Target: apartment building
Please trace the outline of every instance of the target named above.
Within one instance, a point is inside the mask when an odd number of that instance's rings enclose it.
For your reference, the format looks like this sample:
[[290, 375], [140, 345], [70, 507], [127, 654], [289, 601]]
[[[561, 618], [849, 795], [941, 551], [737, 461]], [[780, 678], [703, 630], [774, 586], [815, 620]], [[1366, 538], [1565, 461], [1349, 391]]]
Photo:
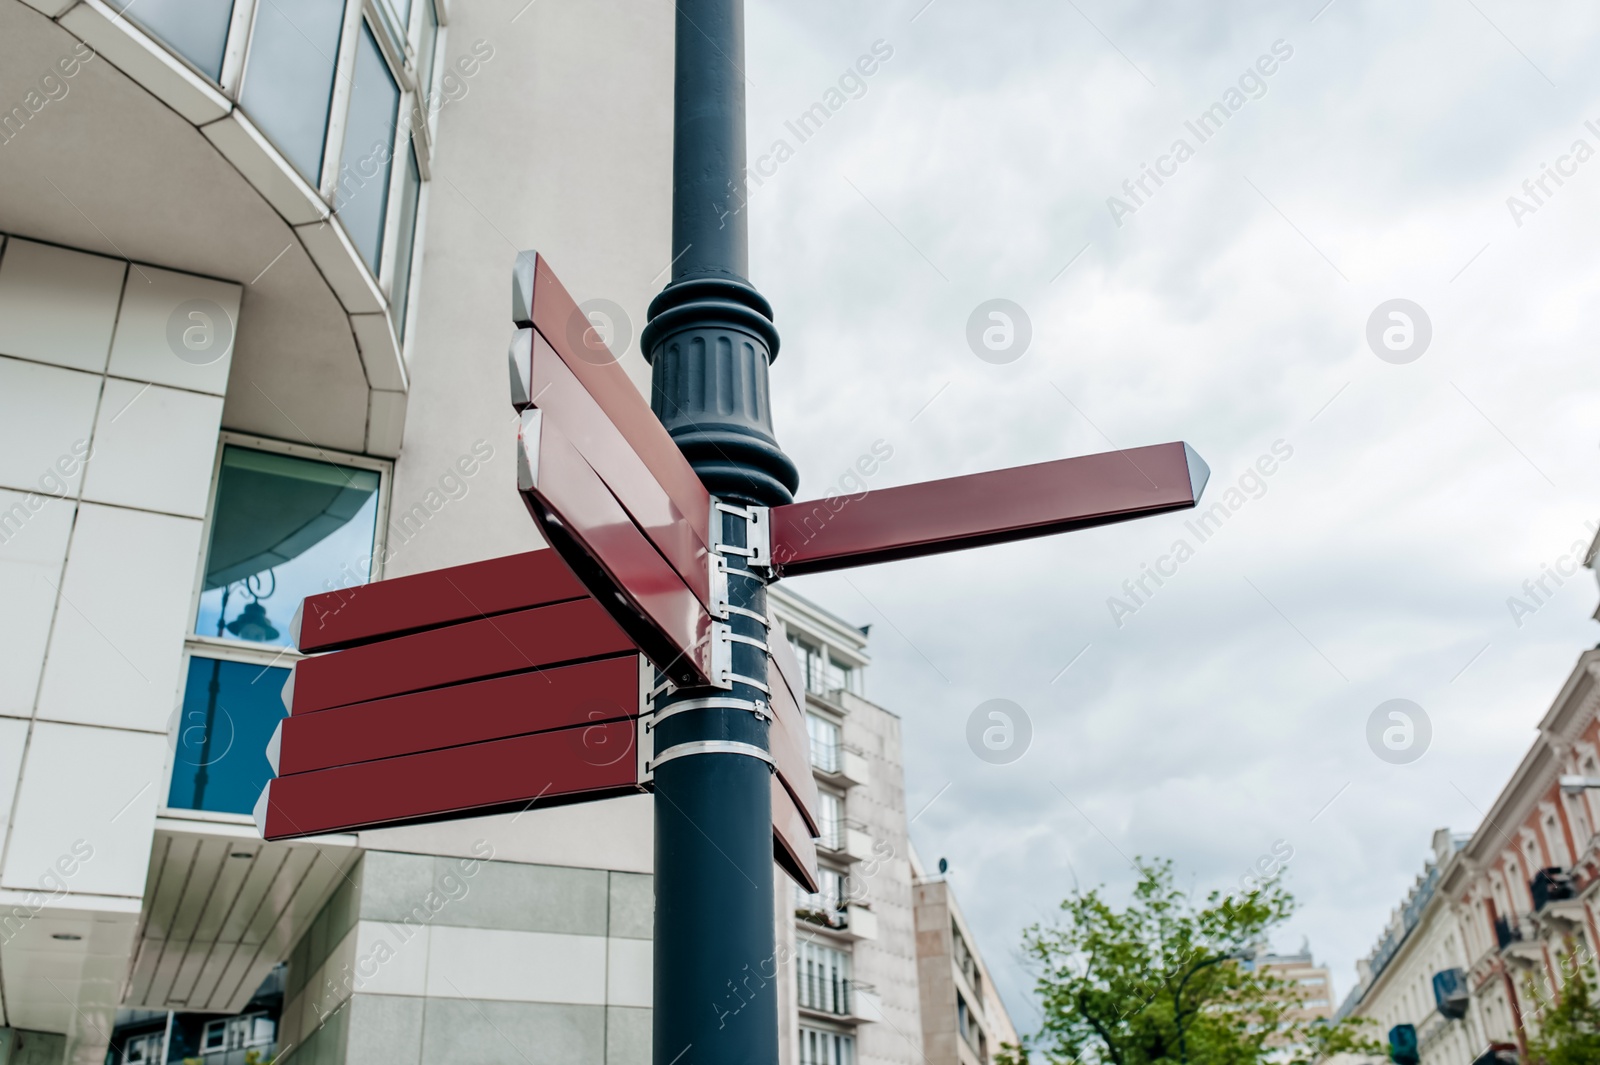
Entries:
[[999, 996], [945, 874], [929, 875], [913, 852], [917, 969], [921, 1000], [923, 1045], [926, 1065], [988, 1065], [1002, 1046], [1019, 1044], [1018, 1036]]
[[[1540, 1032], [1540, 1015], [1562, 992], [1564, 966], [1583, 964], [1592, 986], [1600, 986], [1596, 947], [1600, 942], [1600, 694], [1600, 650], [1584, 651], [1541, 720], [1530, 748], [1473, 833], [1459, 836], [1441, 828], [1434, 834], [1432, 856], [1370, 956], [1358, 964], [1359, 981], [1340, 1013], [1373, 1018], [1389, 1037], [1393, 1054], [1426, 1065], [1499, 1065], [1525, 1058], [1529, 1037]], [[1586, 554], [1585, 565], [1593, 570], [1597, 543]]]
[[1300, 998], [1290, 1012], [1291, 1019], [1309, 1022], [1333, 1018], [1336, 1007], [1332, 1000], [1331, 974], [1327, 968], [1315, 960], [1308, 941], [1292, 954], [1271, 953], [1255, 958], [1252, 964], [1280, 979], [1291, 983], [1298, 989]]

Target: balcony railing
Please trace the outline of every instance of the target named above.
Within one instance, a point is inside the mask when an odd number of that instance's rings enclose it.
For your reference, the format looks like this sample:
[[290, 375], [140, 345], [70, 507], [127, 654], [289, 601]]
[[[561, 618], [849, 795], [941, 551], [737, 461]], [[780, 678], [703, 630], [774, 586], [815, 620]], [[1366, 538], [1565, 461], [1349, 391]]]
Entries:
[[839, 1016], [849, 1016], [851, 1012], [853, 981], [842, 976], [812, 975], [800, 975], [799, 980], [799, 1004], [804, 1008]]
[[1538, 871], [1529, 883], [1535, 913], [1541, 911], [1550, 902], [1571, 899], [1575, 896], [1574, 886], [1571, 875], [1565, 870], [1559, 867], [1548, 867]]

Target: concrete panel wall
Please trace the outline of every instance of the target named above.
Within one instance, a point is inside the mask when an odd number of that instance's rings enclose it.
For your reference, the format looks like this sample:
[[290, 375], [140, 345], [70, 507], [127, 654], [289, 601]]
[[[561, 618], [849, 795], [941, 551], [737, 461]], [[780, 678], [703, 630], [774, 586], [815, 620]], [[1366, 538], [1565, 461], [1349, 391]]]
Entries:
[[[0, 598], [6, 605], [0, 638], [0, 977], [6, 991], [0, 1024], [68, 1033], [68, 1060], [97, 1061], [125, 976], [168, 759], [167, 732], [176, 701], [231, 346], [206, 347], [206, 331], [192, 332], [183, 308], [198, 300], [234, 334], [240, 287], [13, 237], [0, 254]], [[75, 995], [76, 1006], [51, 989], [45, 974]], [[65, 922], [57, 935], [34, 934], [48, 922]]]
[[650, 1057], [650, 990], [653, 889], [650, 877], [621, 872], [370, 850], [344, 886], [336, 893], [292, 954], [279, 1046], [297, 1048], [284, 1059], [326, 1065], [494, 1065], [507, 1060], [594, 1065], [644, 1065]]

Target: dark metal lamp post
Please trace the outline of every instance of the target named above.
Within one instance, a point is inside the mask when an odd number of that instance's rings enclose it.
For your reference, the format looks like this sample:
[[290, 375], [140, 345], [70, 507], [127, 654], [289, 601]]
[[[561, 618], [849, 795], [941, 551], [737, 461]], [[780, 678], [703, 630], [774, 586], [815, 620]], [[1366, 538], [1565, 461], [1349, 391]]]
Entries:
[[799, 482], [796, 467], [776, 444], [772, 428], [767, 369], [780, 344], [769, 304], [748, 281], [742, 0], [677, 0], [672, 278], [650, 306], [640, 346], [652, 366], [652, 408], [714, 498], [727, 573], [733, 688], [675, 689], [658, 697], [654, 749], [672, 756], [655, 767], [655, 893], [653, 1053], [654, 1065], [776, 1065], [778, 1054], [776, 915], [766, 705], [768, 623], [765, 576], [750, 570], [742, 553], [751, 522], [742, 507], [787, 504]]

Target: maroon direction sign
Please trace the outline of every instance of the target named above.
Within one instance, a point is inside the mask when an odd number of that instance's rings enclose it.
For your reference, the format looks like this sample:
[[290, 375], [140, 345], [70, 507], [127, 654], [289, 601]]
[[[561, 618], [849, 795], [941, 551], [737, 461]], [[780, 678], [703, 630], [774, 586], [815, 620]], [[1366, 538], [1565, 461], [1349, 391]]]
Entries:
[[770, 510], [771, 566], [775, 576], [807, 574], [1048, 535], [1192, 507], [1199, 501], [1210, 469], [1187, 444], [1178, 442], [1073, 458], [781, 506]]
[[520, 412], [519, 489], [542, 533], [666, 677], [682, 687], [714, 683], [712, 623], [718, 607], [710, 496], [629, 377], [604, 345], [596, 342], [589, 322], [542, 258], [524, 252], [514, 272], [513, 319], [517, 329], [509, 354], [513, 407]]
[[[748, 564], [776, 579], [1069, 531], [1196, 506], [1210, 471], [1188, 444], [1173, 443], [1068, 459], [772, 508], [730, 508], [713, 500], [640, 394], [542, 258], [524, 252], [514, 270], [510, 390], [519, 417], [518, 486], [531, 515], [553, 548], [309, 597], [292, 627], [302, 652], [283, 694], [289, 710], [268, 750], [276, 774], [257, 804], [257, 820], [268, 839], [463, 817], [651, 790], [652, 701], [657, 671], [672, 685], [726, 687], [726, 583], [714, 507], [749, 520]], [[809, 764], [799, 667], [774, 622], [768, 650], [773, 665], [769, 714], [775, 858], [800, 883], [815, 892], [816, 789]]]
[[267, 752], [276, 774], [257, 804], [256, 817], [265, 838], [274, 839], [490, 813], [639, 792], [636, 732], [655, 676], [635, 646], [551, 551], [540, 551], [308, 597], [293, 632], [302, 651], [338, 650], [297, 661], [283, 692], [289, 715], [280, 723]]
[[[509, 354], [513, 406], [520, 412], [519, 487], [544, 536], [669, 680], [680, 686], [727, 686], [718, 675], [714, 631], [726, 613], [721, 607], [713, 502], [653, 412], [542, 257], [523, 252], [513, 273], [513, 317], [518, 329]], [[1188, 444], [1177, 442], [1066, 459], [772, 508], [747, 508], [756, 553], [749, 562], [777, 578], [889, 561], [1064, 532], [1196, 506], [1210, 469]]]
[[[255, 810], [264, 838], [277, 839], [502, 813], [652, 790], [650, 714], [654, 669], [553, 550], [538, 550], [306, 598], [290, 629], [299, 649], [316, 655], [297, 662], [283, 692], [289, 713], [272, 738], [267, 755], [275, 772]], [[792, 655], [785, 642], [775, 654], [790, 656], [772, 708], [774, 854], [781, 867], [808, 891], [816, 891], [816, 794]]]

